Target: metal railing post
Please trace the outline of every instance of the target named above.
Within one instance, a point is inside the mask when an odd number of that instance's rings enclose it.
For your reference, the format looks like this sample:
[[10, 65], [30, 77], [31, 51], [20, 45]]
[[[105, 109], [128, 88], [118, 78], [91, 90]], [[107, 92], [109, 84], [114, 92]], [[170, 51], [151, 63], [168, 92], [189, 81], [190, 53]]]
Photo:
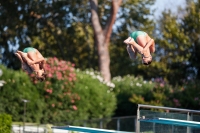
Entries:
[[140, 108], [139, 110], [140, 106], [138, 105], [137, 113], [136, 124], [136, 133], [140, 133], [140, 121], [138, 121], [140, 117]]
[[103, 129], [103, 120], [101, 118], [100, 123], [100, 128]]
[[[191, 120], [190, 116], [190, 112], [188, 112], [187, 115], [187, 119], [188, 121]], [[191, 133], [191, 128], [189, 127], [187, 127], [187, 133]]]
[[117, 130], [120, 131], [120, 118], [118, 118], [117, 121]]

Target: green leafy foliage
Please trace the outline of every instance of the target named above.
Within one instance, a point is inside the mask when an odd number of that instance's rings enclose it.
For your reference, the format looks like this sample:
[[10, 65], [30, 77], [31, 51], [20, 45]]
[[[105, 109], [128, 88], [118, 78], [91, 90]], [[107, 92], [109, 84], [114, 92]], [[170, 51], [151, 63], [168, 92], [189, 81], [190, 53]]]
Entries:
[[5, 114], [0, 114], [0, 126], [1, 124], [0, 128], [0, 132], [3, 133], [11, 133], [12, 123], [12, 119], [11, 115]]
[[1, 78], [6, 82], [3, 87], [0, 88], [0, 112], [4, 112], [8, 114], [12, 115], [13, 121], [23, 121], [24, 113], [24, 104], [22, 100], [25, 99], [29, 100], [29, 101], [26, 106], [26, 112], [27, 118], [26, 120], [30, 122], [39, 122], [40, 118], [41, 113], [42, 115], [42, 110], [41, 105], [42, 107], [44, 103], [43, 102], [40, 98], [38, 91], [32, 83], [29, 78], [27, 74], [21, 71], [15, 71], [7, 68], [1, 65], [0, 64], [0, 69], [2, 69], [3, 73], [2, 77]]
[[[151, 37], [155, 39], [153, 35], [154, 33], [155, 28], [155, 24], [153, 20], [149, 18], [153, 17], [153, 15], [150, 9], [150, 6], [154, 4], [155, 0], [141, 0], [143, 1], [137, 0], [127, 0], [122, 2], [122, 4], [119, 11], [117, 20], [116, 21], [116, 25], [111, 38], [110, 53], [111, 63], [110, 67], [111, 69], [111, 73], [113, 77], [118, 76], [124, 76], [129, 74], [133, 74], [136, 76], [145, 75], [146, 71], [144, 69], [140, 69], [142, 63], [141, 62], [141, 58], [139, 54], [135, 60], [130, 59], [126, 49], [126, 44], [123, 44], [123, 41], [128, 37], [130, 33], [136, 30], [143, 30], [148, 33]], [[147, 69], [151, 70], [151, 67]]]
[[100, 75], [92, 70], [83, 71], [77, 70], [77, 81], [75, 84], [75, 89], [74, 89], [77, 93], [81, 95], [77, 105], [80, 111], [79, 112], [78, 117], [83, 119], [100, 118], [107, 118], [113, 115], [113, 113], [116, 107], [116, 101], [115, 94], [113, 93], [111, 88], [110, 88], [105, 84], [99, 81], [100, 77]]
[[131, 102], [136, 103], [151, 105], [164, 106], [172, 106], [172, 102], [173, 103], [171, 99], [173, 97], [171, 96], [173, 93], [173, 88], [161, 78], [155, 78], [153, 82], [154, 86], [149, 90], [145, 91], [144, 90], [142, 95], [133, 94], [133, 95], [130, 99]]
[[[190, 49], [191, 45], [189, 41], [189, 37], [185, 34], [184, 35], [184, 30], [181, 25], [177, 20], [176, 17], [172, 16], [170, 13], [163, 13], [163, 17], [161, 20], [161, 24], [162, 38], [157, 40], [159, 44], [158, 47], [158, 51], [160, 51], [156, 54], [159, 56], [159, 64], [161, 65], [156, 65], [152, 66], [155, 67], [155, 71], [159, 70], [158, 76], [162, 76], [162, 78], [165, 74], [166, 79], [168, 79], [171, 84], [181, 83], [184, 79], [186, 79], [188, 75], [187, 71], [191, 68], [189, 68], [190, 65], [188, 61], [191, 55]], [[175, 79], [179, 79], [178, 81]]]
[[[142, 104], [160, 106], [175, 107], [179, 108], [183, 107], [192, 108], [198, 108], [199, 100], [199, 92], [198, 94], [194, 91], [190, 91], [191, 84], [187, 84], [187, 89], [183, 89], [183, 87], [179, 86], [174, 87], [172, 86], [167, 82], [161, 78], [156, 78], [149, 81], [144, 80], [142, 77], [136, 77], [128, 75], [127, 76], [121, 77], [117, 77], [113, 78], [113, 82], [114, 82], [116, 86], [114, 90], [115, 93], [117, 98], [117, 108], [115, 112], [116, 117], [117, 116], [123, 116], [124, 114], [129, 115], [136, 115], [137, 113], [137, 104]], [[189, 102], [192, 102], [191, 106], [190, 106]], [[188, 104], [183, 104], [186, 103]]]
[[200, 84], [199, 80], [195, 80], [185, 83], [185, 85], [176, 89], [174, 92], [173, 96], [172, 101], [174, 107], [179, 107], [189, 109], [199, 110], [200, 108], [200, 95], [199, 90]]
[[115, 94], [116, 92], [117, 100], [117, 109], [115, 113], [118, 116], [126, 114], [127, 115], [131, 115], [135, 114], [136, 115], [137, 108], [136, 104], [143, 104], [150, 105], [163, 106], [181, 108], [192, 109], [199, 110], [200, 100], [199, 85], [200, 87], [199, 81], [194, 80], [192, 81], [187, 82], [182, 86], [173, 86], [161, 78], [156, 78], [151, 81], [148, 82], [144, 80], [140, 77], [128, 76], [124, 76], [126, 77], [115, 77], [113, 80], [114, 84], [115, 82], [116, 87], [114, 90]]
[[191, 56], [190, 56], [188, 61], [192, 64], [190, 64], [190, 69], [189, 73], [191, 73], [193, 74], [189, 77], [191, 78], [195, 78], [199, 80], [200, 78], [200, 70], [199, 72], [200, 67], [199, 62], [200, 54], [200, 41], [199, 37], [200, 33], [200, 22], [199, 24], [200, 16], [199, 14], [200, 10], [200, 1], [198, 0], [193, 0], [189, 2], [187, 7], [185, 11], [186, 11], [186, 15], [183, 17], [182, 22], [182, 27], [184, 28], [184, 32], [189, 38], [190, 47], [187, 49], [191, 50], [188, 52], [191, 52]]
[[[118, 13], [116, 24], [113, 29], [110, 46], [111, 68], [111, 72], [113, 77], [120, 75], [135, 74], [134, 78], [129, 78], [125, 75], [123, 82], [117, 82], [114, 77], [113, 81], [116, 85], [114, 91], [117, 95], [117, 110], [115, 115], [132, 115], [134, 111], [134, 106], [138, 103], [161, 105], [198, 109], [199, 105], [198, 85], [197, 83], [200, 76], [199, 65], [200, 54], [199, 27], [199, 0], [191, 0], [187, 4], [187, 8], [182, 10], [180, 17], [174, 15], [170, 12], [164, 12], [157, 24], [155, 30], [155, 22], [148, 17], [152, 15], [150, 11], [150, 7], [156, 0], [125, 0], [122, 4]], [[18, 0], [10, 1], [2, 0], [0, 11], [0, 49], [0, 61], [9, 68], [20, 69], [20, 63], [13, 53], [17, 48], [22, 49], [30, 45], [37, 48], [46, 57], [56, 56], [60, 59], [69, 60], [75, 63], [77, 68], [84, 69], [89, 68], [98, 69], [98, 62], [93, 32], [91, 27], [90, 16], [90, 9], [87, 1], [75, 1], [73, 0], [48, 2], [50, 1], [26, 1]], [[94, 117], [102, 118], [107, 116], [101, 112], [90, 111], [96, 108], [100, 104], [92, 101], [100, 102], [96, 98], [98, 94], [105, 95], [106, 89], [101, 90], [102, 92], [96, 92], [101, 88], [105, 88], [112, 93], [111, 89], [93, 79], [85, 73], [80, 72], [76, 72], [76, 78], [70, 83], [68, 70], [64, 75], [65, 70], [57, 70], [60, 66], [54, 62], [61, 62], [55, 59], [53, 64], [49, 63], [53, 69], [48, 71], [53, 74], [49, 74], [46, 83], [32, 83], [27, 75], [21, 71], [14, 71], [1, 66], [4, 74], [1, 78], [6, 81], [6, 84], [0, 88], [0, 112], [5, 112], [12, 115], [14, 121], [22, 121], [24, 112], [22, 98], [31, 101], [27, 103], [27, 121], [50, 122], [78, 119], [86, 119]], [[123, 40], [128, 37], [129, 33], [137, 29], [146, 31], [150, 36], [156, 40], [156, 53], [153, 55], [154, 59], [151, 65], [147, 67], [142, 65], [139, 58], [133, 61], [129, 59], [126, 49], [126, 45], [122, 44]], [[104, 27], [110, 15], [110, 1], [99, 1], [98, 10], [101, 25]], [[143, 79], [152, 79], [152, 77], [156, 78], [161, 77], [168, 82], [164, 84], [164, 87], [158, 83], [153, 83], [147, 82], [148, 86], [145, 85]], [[111, 115], [115, 100], [112, 100], [112, 108], [107, 113]], [[187, 79], [196, 79], [198, 80], [187, 84]], [[139, 74], [144, 78], [138, 78], [138, 85], [135, 80]], [[66, 90], [68, 95], [63, 98]], [[140, 85], [145, 86], [144, 88], [140, 89]], [[110, 108], [104, 103], [106, 109]], [[103, 95], [98, 97], [103, 100]], [[106, 97], [112, 96], [106, 93]], [[92, 104], [84, 104], [85, 101]], [[60, 104], [65, 102], [66, 106]], [[71, 67], [72, 64], [65, 64]], [[169, 84], [174, 85], [173, 89]], [[135, 85], [131, 86], [132, 81]], [[93, 91], [89, 89], [95, 88]], [[154, 34], [154, 29], [157, 34]], [[176, 87], [177, 84], [181, 86]]]
[[[115, 92], [117, 99], [117, 110], [115, 111], [115, 115], [118, 116], [123, 116], [124, 114], [129, 115], [131, 115], [136, 114], [137, 106], [137, 104], [142, 103], [145, 99], [146, 98], [145, 95], [146, 94], [152, 90], [155, 85], [150, 81], [146, 81], [141, 77], [135, 77], [131, 75], [126, 75], [128, 76], [121, 77], [117, 77], [113, 78], [112, 82], [115, 84], [114, 92]], [[130, 100], [132, 97], [139, 100]]]
[[[13, 53], [17, 50], [18, 46], [21, 51], [24, 47], [31, 46], [36, 48], [46, 57], [52, 57], [56, 56], [57, 58], [70, 61], [76, 64], [76, 67], [81, 69], [92, 68], [98, 71], [98, 57], [94, 41], [94, 35], [91, 23], [90, 7], [88, 1], [70, 0], [66, 1], [56, 1], [52, 2], [46, 1], [33, 1], [31, 2], [27, 1], [16, 0], [12, 1], [1, 1], [0, 20], [1, 25], [0, 32], [0, 47], [5, 50], [0, 52], [1, 58], [0, 57], [1, 62], [10, 68], [19, 69], [21, 65]], [[127, 57], [127, 51], [122, 51], [120, 58], [116, 53], [121, 52], [121, 49], [125, 49], [122, 44], [123, 40], [128, 36], [128, 32], [138, 29], [145, 30], [151, 35], [154, 27], [153, 21], [148, 18], [149, 15], [152, 15], [150, 11], [150, 7], [154, 2], [156, 0], [151, 0], [135, 1], [129, 0], [123, 2], [116, 21], [116, 27], [113, 31], [112, 40], [111, 44], [115, 44], [111, 52], [111, 69], [113, 76], [128, 74], [129, 70], [133, 73], [135, 69], [127, 69], [127, 71], [117, 71], [124, 66], [122, 63], [124, 57]], [[98, 1], [98, 13], [101, 25], [105, 27], [109, 17], [110, 17], [111, 1]], [[124, 62], [132, 68], [132, 62], [128, 59]], [[131, 26], [131, 29], [126, 29]]]
[[[39, 82], [34, 79], [34, 75], [32, 73], [30, 77], [25, 73], [21, 71], [14, 71], [3, 66], [0, 66], [4, 73], [1, 78], [5, 80], [6, 82], [0, 91], [0, 112], [5, 112], [13, 116], [13, 121], [23, 121], [24, 115], [24, 104], [21, 99], [26, 99], [30, 101], [26, 105], [26, 122], [50, 123], [59, 124], [57, 123], [68, 122], [74, 124], [81, 124], [73, 120], [86, 120], [94, 118], [98, 118], [111, 117], [115, 109], [116, 105], [116, 99], [114, 94], [107, 85], [99, 81], [99, 73], [95, 79], [95, 73], [91, 71], [90, 73], [81, 71], [79, 70], [75, 71], [74, 64], [55, 58], [48, 58], [46, 66], [47, 78], [44, 82]], [[94, 75], [91, 75], [92, 72]]]
[[[146, 77], [162, 77], [167, 80], [168, 80], [170, 84], [175, 85], [183, 85], [185, 81], [192, 79], [198, 79], [198, 72], [199, 67], [198, 60], [199, 54], [198, 56], [199, 44], [200, 44], [198, 36], [200, 30], [196, 27], [199, 27], [199, 1], [192, 1], [187, 3], [187, 8], [180, 10], [179, 16], [176, 16], [169, 11], [163, 12], [162, 16], [158, 22], [158, 33], [156, 39], [156, 55], [155, 62], [152, 63], [150, 67], [151, 71], [142, 74]], [[141, 67], [140, 70], [145, 70], [145, 67]]]

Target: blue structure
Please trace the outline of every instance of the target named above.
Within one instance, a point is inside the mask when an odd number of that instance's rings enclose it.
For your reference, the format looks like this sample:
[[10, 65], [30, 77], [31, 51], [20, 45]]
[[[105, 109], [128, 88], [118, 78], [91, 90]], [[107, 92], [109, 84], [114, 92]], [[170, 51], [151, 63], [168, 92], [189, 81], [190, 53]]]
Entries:
[[200, 111], [198, 110], [193, 110], [177, 108], [168, 107], [158, 106], [146, 105], [142, 104], [138, 104], [137, 115], [136, 133], [144, 132], [149, 131], [155, 132], [166, 133], [170, 132], [171, 133], [187, 133], [200, 132]]
[[186, 126], [196, 128], [200, 128], [200, 122], [193, 121], [181, 120], [174, 119], [162, 118], [148, 118], [146, 119], [139, 119], [140, 122], [149, 122], [163, 124], [175, 125], [180, 126]]
[[83, 132], [94, 133], [131, 133], [129, 132], [117, 131], [113, 130], [109, 130], [94, 128], [85, 127], [73, 126], [59, 126], [61, 127], [57, 126], [59, 127], [51, 127], [53, 128], [66, 130], [73, 131]]
[[[136, 133], [145, 132], [149, 132], [149, 131], [153, 132], [166, 133], [183, 133], [183, 132], [187, 133], [200, 132], [200, 111], [198, 110], [192, 110], [176, 108], [166, 107], [148, 105], [138, 104], [137, 114], [136, 125]], [[130, 133], [132, 132], [118, 131], [114, 130], [110, 130], [95, 128], [84, 127], [76, 126], [57, 126], [52, 128], [79, 132], [98, 133]], [[153, 111], [150, 109], [159, 110], [166, 110], [166, 113], [165, 111], [161, 112]], [[146, 108], [144, 109], [140, 110], [142, 109], [140, 108]], [[165, 125], [163, 127], [162, 123], [163, 124]], [[194, 114], [198, 114], [198, 116], [196, 115]], [[178, 112], [176, 113], [173, 112]]]

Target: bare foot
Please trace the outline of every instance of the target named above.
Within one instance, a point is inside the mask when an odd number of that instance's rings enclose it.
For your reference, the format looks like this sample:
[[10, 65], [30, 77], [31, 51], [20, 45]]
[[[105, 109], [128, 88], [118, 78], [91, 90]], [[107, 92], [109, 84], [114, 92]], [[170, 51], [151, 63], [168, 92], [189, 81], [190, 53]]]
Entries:
[[30, 66], [34, 64], [34, 62], [28, 57], [27, 53], [21, 52], [23, 51], [17, 51], [28, 65]]
[[125, 44], [129, 44], [132, 38], [130, 37], [129, 37], [125, 40], [124, 41]]
[[19, 53], [15, 53], [16, 57], [17, 56], [21, 63], [23, 63], [23, 61], [21, 55]]

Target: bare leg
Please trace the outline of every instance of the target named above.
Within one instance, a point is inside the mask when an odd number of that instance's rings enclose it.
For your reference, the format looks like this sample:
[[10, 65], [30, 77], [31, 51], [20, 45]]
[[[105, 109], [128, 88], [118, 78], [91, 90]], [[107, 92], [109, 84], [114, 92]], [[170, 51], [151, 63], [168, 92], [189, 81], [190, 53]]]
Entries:
[[21, 64], [25, 62], [23, 60], [21, 56], [21, 55], [18, 54], [20, 53], [15, 53], [15, 54], [18, 58], [20, 60]]
[[28, 52], [27, 54], [28, 58], [32, 60], [33, 61], [34, 61], [38, 58], [36, 53], [34, 52]]
[[[28, 63], [29, 69], [30, 67], [33, 71], [37, 72], [37, 76], [39, 74], [38, 71], [43, 71], [44, 74], [44, 70], [45, 69], [41, 68], [40, 64], [42, 63], [34, 63], [34, 60], [31, 59], [36, 58], [35, 56], [38, 56], [33, 52], [26, 53], [19, 51], [17, 52], [20, 53], [22, 57], [22, 58], [26, 63], [27, 65]], [[32, 57], [34, 58], [29, 58]]]
[[22, 70], [23, 70], [29, 73], [29, 74], [33, 72], [32, 70], [25, 61], [24, 61], [19, 53], [15, 53], [16, 57], [17, 56], [21, 63]]
[[142, 47], [135, 42], [134, 39], [133, 39], [130, 37], [128, 38], [124, 41], [124, 43], [132, 45], [132, 48], [133, 46], [136, 50], [137, 48], [137, 51], [141, 54], [142, 54], [143, 48], [144, 47]]
[[140, 46], [144, 48], [146, 46], [147, 42], [147, 37], [145, 35], [141, 35], [137, 37], [137, 41]]
[[21, 56], [26, 62], [29, 66], [30, 65], [34, 64], [32, 59], [29, 58], [27, 53], [21, 52], [23, 51], [18, 51], [18, 52]]

